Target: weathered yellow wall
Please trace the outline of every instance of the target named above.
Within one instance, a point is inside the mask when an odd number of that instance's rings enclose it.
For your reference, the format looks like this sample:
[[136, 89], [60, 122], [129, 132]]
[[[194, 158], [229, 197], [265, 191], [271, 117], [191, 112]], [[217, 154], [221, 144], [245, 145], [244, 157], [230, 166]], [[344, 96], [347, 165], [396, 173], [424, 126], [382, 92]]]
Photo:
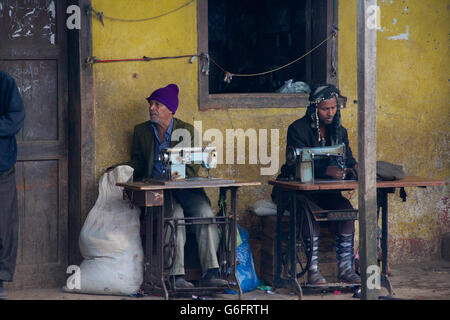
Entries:
[[[126, 62], [103, 64], [95, 64], [94, 69], [96, 99], [95, 112], [96, 117], [95, 152], [96, 174], [97, 178], [110, 165], [129, 159], [129, 152], [134, 125], [148, 120], [148, 106], [145, 99], [153, 90], [171, 83], [176, 83], [180, 88], [180, 106], [175, 116], [187, 122], [203, 121], [203, 132], [210, 128], [221, 129], [225, 140], [225, 129], [268, 128], [270, 139], [270, 128], [280, 128], [280, 140], [283, 150], [286, 137], [286, 127], [295, 119], [304, 114], [304, 109], [295, 110], [283, 109], [252, 109], [214, 110], [203, 112], [198, 112], [197, 59], [193, 65], [187, 59], [180, 59], [146, 62]], [[93, 34], [94, 56], [100, 59], [140, 58], [144, 56], [154, 57], [193, 54], [197, 52], [197, 18], [196, 2], [167, 16], [150, 21], [135, 23], [126, 23], [104, 20], [104, 28], [99, 21], [93, 21]], [[135, 19], [151, 17], [171, 10], [187, 2], [179, 0], [163, 1], [128, 0], [93, 0], [93, 8], [98, 11], [103, 11], [106, 16]], [[270, 196], [271, 188], [267, 183], [269, 176], [260, 176], [260, 167], [256, 165], [222, 165], [212, 173], [216, 176], [233, 176], [262, 181], [262, 187], [251, 189], [244, 189], [239, 192], [239, 208], [242, 213], [250, 202]], [[216, 192], [208, 192], [214, 205], [216, 201]]]
[[[447, 6], [450, 2], [441, 0], [427, 1], [386, 0], [380, 1], [382, 30], [378, 34], [377, 139], [377, 159], [403, 164], [408, 174], [447, 179], [449, 175], [448, 148], [449, 133], [448, 41], [449, 21]], [[175, 116], [188, 122], [203, 120], [203, 132], [210, 128], [219, 128], [224, 134], [227, 128], [280, 129], [280, 167], [283, 161], [287, 125], [303, 115], [306, 109], [235, 109], [198, 112], [197, 61], [191, 65], [186, 58], [148, 62], [125, 62], [94, 65], [96, 103], [95, 108], [95, 161], [97, 178], [109, 165], [128, 160], [132, 132], [135, 125], [148, 119], [147, 102], [143, 99], [155, 89], [176, 82], [180, 88], [180, 106]], [[104, 28], [97, 20], [93, 20], [93, 34], [94, 56], [103, 59], [153, 57], [192, 54], [197, 52], [196, 2], [167, 16], [146, 22], [128, 23], [104, 20]], [[405, 204], [396, 196], [390, 196], [391, 202], [390, 231], [393, 249], [390, 255], [398, 262], [412, 257], [427, 258], [436, 253], [438, 236], [450, 228], [448, 212], [447, 188], [433, 188], [424, 189], [407, 189], [408, 200]], [[351, 102], [357, 99], [356, 66], [356, 0], [341, 0], [339, 6], [339, 83], [342, 93], [349, 98], [349, 107], [343, 111], [344, 125], [349, 129], [352, 148], [357, 157], [357, 105]], [[134, 19], [155, 16], [184, 4], [185, 0], [156, 1], [134, 0], [93, 0], [93, 8], [108, 16]], [[222, 165], [213, 172], [217, 176], [230, 176], [261, 181], [262, 187], [242, 189], [239, 193], [239, 209], [242, 214], [248, 205], [256, 200], [269, 197], [271, 189], [266, 183], [272, 176], [261, 176], [259, 165]], [[408, 32], [407, 40], [390, 40], [389, 38]], [[215, 192], [208, 192], [214, 205], [217, 198]], [[416, 254], [417, 249], [423, 252]]]
[[[414, 0], [379, 0], [381, 19], [381, 29], [377, 34], [377, 159], [402, 164], [407, 174], [442, 179], [448, 179], [450, 171], [449, 160], [449, 132], [450, 114], [449, 104], [450, 92], [448, 81], [450, 69], [448, 61], [448, 33], [450, 29], [449, 10], [450, 1], [434, 0], [426, 1]], [[432, 187], [425, 189], [407, 188], [408, 199], [403, 203], [398, 196], [398, 189], [395, 195], [390, 195], [390, 236], [391, 256], [394, 261], [402, 261], [413, 258], [428, 258], [438, 252], [439, 237], [450, 229], [448, 187]], [[341, 91], [352, 101], [357, 100], [356, 35], [356, 0], [346, 0], [339, 3], [339, 83]], [[357, 104], [351, 104], [345, 112], [344, 123], [354, 135], [351, 140], [354, 151], [357, 152]]]

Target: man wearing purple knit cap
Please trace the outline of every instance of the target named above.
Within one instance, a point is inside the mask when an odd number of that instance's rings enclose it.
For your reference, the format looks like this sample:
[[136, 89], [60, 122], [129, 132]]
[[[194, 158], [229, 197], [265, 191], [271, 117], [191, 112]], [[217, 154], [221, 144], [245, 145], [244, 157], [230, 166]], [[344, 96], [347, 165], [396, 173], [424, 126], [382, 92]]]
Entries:
[[[195, 130], [193, 126], [174, 117], [179, 105], [178, 94], [180, 89], [174, 84], [170, 84], [165, 87], [157, 89], [147, 98], [149, 109], [150, 120], [135, 126], [131, 154], [131, 161], [126, 164], [134, 168], [134, 181], [146, 178], [158, 178], [166, 173], [166, 169], [158, 158], [160, 151], [164, 148], [174, 147], [179, 142], [171, 140], [176, 130], [186, 130], [190, 133], [191, 143], [186, 145], [193, 146]], [[217, 225], [209, 224], [195, 226], [192, 230], [196, 236], [200, 261], [204, 275], [202, 279], [202, 286], [209, 287], [227, 286], [227, 281], [218, 278], [218, 263], [217, 259], [218, 239]], [[213, 217], [210, 201], [203, 189], [184, 189], [174, 191], [173, 208], [172, 213], [164, 213], [168, 215], [173, 214], [175, 218], [194, 217]], [[172, 284], [179, 288], [190, 288], [194, 286], [184, 278], [185, 271], [184, 266], [184, 248], [186, 241], [186, 227], [178, 224], [176, 232], [176, 246], [175, 261], [166, 261], [168, 265], [172, 265], [170, 272]], [[197, 176], [200, 165], [186, 164], [186, 177], [192, 177]], [[165, 240], [168, 245], [170, 238], [170, 231]], [[166, 252], [166, 260], [170, 260], [169, 256]], [[165, 196], [165, 201], [169, 198]]]

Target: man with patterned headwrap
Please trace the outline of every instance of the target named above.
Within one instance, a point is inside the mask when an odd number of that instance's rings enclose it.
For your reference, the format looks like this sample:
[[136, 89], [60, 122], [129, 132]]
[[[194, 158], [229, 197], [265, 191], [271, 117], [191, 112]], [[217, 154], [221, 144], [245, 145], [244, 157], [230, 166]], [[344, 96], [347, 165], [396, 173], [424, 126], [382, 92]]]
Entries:
[[[357, 164], [352, 154], [348, 139], [347, 130], [342, 126], [338, 98], [343, 98], [335, 86], [326, 84], [314, 87], [309, 98], [310, 104], [307, 109], [305, 116], [295, 121], [288, 127], [287, 136], [287, 146], [298, 148], [332, 146], [344, 143], [346, 145], [345, 164], [344, 171], [339, 167], [334, 159], [330, 158], [315, 160], [314, 169], [314, 178], [355, 179], [356, 175]], [[353, 269], [354, 251], [354, 221], [335, 221], [329, 223], [330, 231], [336, 234], [336, 253], [338, 264], [338, 277], [340, 281], [351, 283], [360, 283], [360, 278]], [[300, 201], [299, 205], [321, 210], [353, 209], [352, 204], [337, 191], [332, 190], [308, 194]], [[313, 235], [303, 231], [306, 248], [311, 255], [311, 261], [308, 271], [308, 283], [313, 284], [325, 284], [326, 281], [318, 269], [318, 246], [320, 226], [318, 222], [313, 221]], [[292, 179], [295, 175], [295, 167], [284, 164], [281, 169], [281, 175], [277, 178]], [[271, 196], [275, 202], [276, 193], [275, 189]]]

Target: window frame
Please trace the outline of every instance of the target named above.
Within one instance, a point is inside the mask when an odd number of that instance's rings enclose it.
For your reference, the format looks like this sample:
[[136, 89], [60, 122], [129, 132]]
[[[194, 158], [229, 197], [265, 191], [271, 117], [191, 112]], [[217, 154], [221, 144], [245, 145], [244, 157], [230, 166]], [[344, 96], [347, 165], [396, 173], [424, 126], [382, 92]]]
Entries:
[[[209, 77], [202, 72], [202, 63], [198, 62], [198, 83], [199, 111], [214, 109], [243, 108], [292, 108], [307, 107], [309, 104], [309, 94], [263, 93], [243, 93], [209, 94]], [[208, 0], [198, 0], [197, 5], [197, 23], [198, 45], [198, 53], [208, 53]], [[334, 85], [338, 87], [338, 39], [336, 31], [336, 36], [331, 38], [326, 46], [326, 82]], [[326, 33], [328, 36], [333, 30], [337, 30], [338, 24], [338, 0], [327, 0]], [[311, 75], [311, 55], [305, 57], [309, 75]], [[307, 0], [307, 7], [311, 8], [311, 0]], [[307, 29], [312, 29], [310, 20], [307, 24]], [[311, 43], [309, 36], [305, 41]], [[307, 34], [311, 34], [310, 30]]]

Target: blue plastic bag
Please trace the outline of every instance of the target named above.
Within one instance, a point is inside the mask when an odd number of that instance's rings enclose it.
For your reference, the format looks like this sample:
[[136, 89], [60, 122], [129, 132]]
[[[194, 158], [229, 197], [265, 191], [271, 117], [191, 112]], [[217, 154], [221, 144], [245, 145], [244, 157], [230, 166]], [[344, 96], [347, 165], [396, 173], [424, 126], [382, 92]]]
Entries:
[[[237, 248], [237, 261], [236, 276], [238, 280], [241, 287], [242, 292], [248, 292], [256, 289], [259, 284], [259, 280], [256, 274], [251, 250], [250, 248], [248, 232], [243, 228], [238, 225], [238, 230], [242, 242]], [[237, 294], [235, 290], [226, 289], [225, 293], [233, 294]]]

